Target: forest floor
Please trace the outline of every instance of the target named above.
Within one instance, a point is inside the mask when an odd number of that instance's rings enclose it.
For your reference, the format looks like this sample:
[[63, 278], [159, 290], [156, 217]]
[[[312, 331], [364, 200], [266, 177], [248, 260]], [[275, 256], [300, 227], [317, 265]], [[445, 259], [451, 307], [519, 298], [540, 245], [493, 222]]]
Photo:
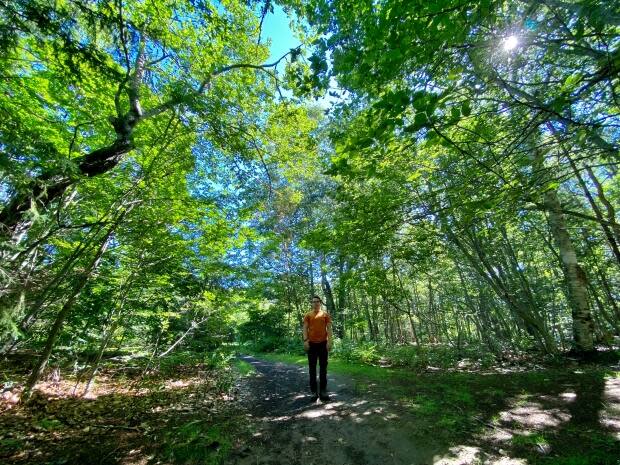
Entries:
[[[175, 362], [143, 377], [141, 367], [129, 370], [126, 362], [104, 366], [92, 391], [85, 397], [72, 395], [76, 380], [69, 377], [41, 382], [30, 403], [15, 404], [18, 388], [9, 389], [7, 380], [0, 400], [0, 464], [206, 464], [361, 465], [402, 464], [431, 465], [481, 464], [618, 465], [620, 454], [620, 376], [617, 367], [573, 365], [556, 368], [537, 367], [481, 370], [427, 370], [423, 372], [353, 364], [330, 359], [328, 388], [331, 398], [328, 402], [312, 401], [307, 388], [307, 369], [304, 357], [265, 354], [237, 357], [232, 368], [213, 368], [189, 358]], [[26, 367], [0, 365], [3, 378], [18, 384], [27, 376]]]
[[222, 463], [232, 447], [232, 439], [239, 432], [238, 419], [240, 414], [234, 396], [235, 372], [226, 366], [214, 368], [202, 362], [204, 355], [175, 354], [145, 373], [144, 366], [133, 360], [106, 361], [89, 393], [83, 396], [84, 383], [80, 383], [76, 391], [76, 377], [64, 372], [59, 380], [49, 369], [47, 379], [38, 383], [30, 401], [19, 404], [18, 398], [31, 364], [5, 360], [0, 363], [0, 382], [4, 380], [4, 391], [0, 397], [0, 464], [68, 464], [91, 465], [117, 464], [130, 465], [193, 463], [215, 464]]

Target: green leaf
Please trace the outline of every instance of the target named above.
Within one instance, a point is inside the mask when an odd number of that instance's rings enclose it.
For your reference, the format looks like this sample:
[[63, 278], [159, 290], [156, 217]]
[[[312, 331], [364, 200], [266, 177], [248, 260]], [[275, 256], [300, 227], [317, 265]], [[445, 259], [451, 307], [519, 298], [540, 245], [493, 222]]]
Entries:
[[462, 103], [461, 107], [461, 111], [462, 115], [466, 117], [470, 116], [471, 112], [471, 108], [470, 103], [469, 101], [466, 101]]
[[417, 112], [415, 115], [413, 124], [410, 125], [405, 128], [405, 132], [412, 133], [416, 132], [423, 128], [427, 125], [429, 121], [426, 113], [422, 112]]

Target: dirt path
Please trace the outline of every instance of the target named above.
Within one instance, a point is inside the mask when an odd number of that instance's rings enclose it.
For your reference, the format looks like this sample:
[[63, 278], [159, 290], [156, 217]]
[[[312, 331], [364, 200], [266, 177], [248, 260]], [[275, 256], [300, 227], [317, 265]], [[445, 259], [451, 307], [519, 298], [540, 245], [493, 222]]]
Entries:
[[410, 432], [415, 423], [393, 403], [373, 396], [356, 394], [354, 382], [342, 376], [328, 375], [328, 389], [331, 399], [326, 402], [318, 401], [312, 402], [308, 391], [307, 368], [259, 360], [248, 355], [240, 358], [253, 365], [256, 371], [254, 375], [243, 379], [238, 386], [243, 405], [254, 430], [252, 440], [234, 451], [228, 463], [241, 465], [270, 464], [336, 465], [389, 464], [431, 464], [438, 450], [430, 441], [415, 442], [415, 435]]

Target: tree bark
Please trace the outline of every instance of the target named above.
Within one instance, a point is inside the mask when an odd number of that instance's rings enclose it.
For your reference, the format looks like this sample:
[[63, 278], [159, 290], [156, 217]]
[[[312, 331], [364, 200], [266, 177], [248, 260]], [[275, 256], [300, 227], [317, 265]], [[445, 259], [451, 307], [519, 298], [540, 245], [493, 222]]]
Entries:
[[[30, 307], [29, 311], [22, 319], [19, 325], [19, 329], [21, 333], [25, 333], [36, 320], [51, 292], [57, 289], [61, 283], [72, 269], [74, 262], [81, 257], [84, 252], [91, 244], [97, 234], [101, 232], [102, 226], [97, 225], [97, 229], [86, 239], [81, 241], [68, 258], [66, 262], [52, 280], [43, 290], [38, 298]], [[20, 340], [17, 335], [6, 343], [1, 352], [7, 354], [11, 352]]]
[[[90, 389], [90, 387], [98, 371], [100, 363], [104, 353], [116, 331], [116, 330], [121, 324], [124, 318], [123, 312], [126, 300], [131, 289], [132, 281], [136, 272], [135, 270], [121, 287], [121, 295], [117, 311], [112, 310], [109, 316], [107, 324], [108, 328], [102, 340], [95, 360], [93, 361], [89, 376], [83, 392], [83, 396], [87, 395]], [[140, 269], [142, 260], [141, 259], [138, 265]], [[114, 320], [115, 316], [118, 319]]]
[[[15, 196], [0, 213], [0, 238], [7, 239], [11, 237], [16, 228], [22, 221], [25, 213], [34, 203], [38, 209], [45, 210], [51, 203], [62, 195], [68, 187], [75, 183], [76, 179], [58, 173], [50, 172], [39, 176], [30, 183], [29, 191]], [[83, 175], [89, 177], [101, 174], [111, 169], [118, 164], [124, 154], [132, 150], [133, 146], [129, 140], [131, 131], [126, 134], [118, 134], [117, 140], [109, 146], [94, 151], [82, 157], [77, 163], [78, 172]], [[128, 126], [133, 130], [133, 125]]]
[[326, 258], [322, 257], [321, 262], [321, 282], [322, 288], [326, 298], [326, 304], [328, 313], [333, 317], [335, 317], [335, 313], [336, 311], [333, 293], [325, 270], [326, 266], [325, 259]]
[[558, 248], [568, 289], [568, 298], [572, 313], [573, 327], [573, 337], [576, 351], [583, 353], [592, 352], [594, 348], [593, 334], [594, 326], [588, 300], [587, 290], [588, 286], [588, 280], [585, 272], [579, 264], [574, 246], [568, 232], [564, 216], [561, 210], [561, 205], [555, 190], [551, 189], [544, 193], [544, 203], [548, 211], [550, 227]]

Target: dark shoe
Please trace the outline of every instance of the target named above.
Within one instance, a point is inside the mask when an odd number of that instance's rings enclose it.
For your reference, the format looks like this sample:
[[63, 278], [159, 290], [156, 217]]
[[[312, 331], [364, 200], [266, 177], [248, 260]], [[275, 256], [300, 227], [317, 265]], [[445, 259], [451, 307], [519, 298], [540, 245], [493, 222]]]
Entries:
[[319, 395], [319, 397], [322, 401], [326, 401], [329, 400], [329, 397], [326, 391], [321, 391]]
[[315, 402], [319, 397], [316, 392], [312, 392], [311, 394], [311, 398], [312, 402]]

